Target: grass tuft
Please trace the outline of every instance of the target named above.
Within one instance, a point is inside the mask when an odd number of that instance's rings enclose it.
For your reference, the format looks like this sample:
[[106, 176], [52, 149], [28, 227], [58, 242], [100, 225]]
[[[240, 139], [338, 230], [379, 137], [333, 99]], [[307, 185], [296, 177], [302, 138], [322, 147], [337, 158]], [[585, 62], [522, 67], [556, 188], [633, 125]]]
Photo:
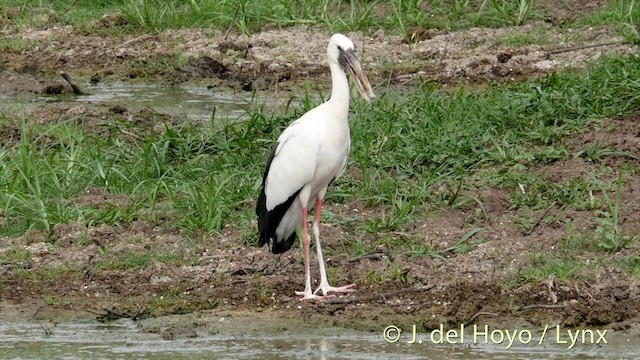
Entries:
[[[22, 26], [30, 26], [44, 29], [53, 25], [72, 25], [86, 31], [119, 33], [126, 32], [141, 32], [156, 33], [169, 29], [210, 27], [249, 35], [270, 26], [283, 27], [300, 25], [320, 27], [330, 32], [385, 30], [389, 33], [402, 36], [409, 45], [418, 41], [415, 30], [420, 28], [453, 31], [477, 27], [519, 26], [531, 21], [555, 18], [555, 6], [541, 6], [533, 0], [434, 0], [430, 1], [410, 0], [369, 1], [363, 0], [312, 0], [301, 2], [278, 0], [224, 0], [220, 1], [194, 0], [62, 0], [53, 2], [14, 0], [0, 0], [0, 22], [8, 22]], [[574, 19], [566, 19], [564, 26], [613, 25], [631, 42], [638, 42], [638, 18], [640, 11], [636, 0], [611, 0], [606, 8]], [[120, 16], [126, 21], [116, 22], [114, 26], [101, 26], [105, 15]], [[4, 46], [25, 46], [8, 44]]]

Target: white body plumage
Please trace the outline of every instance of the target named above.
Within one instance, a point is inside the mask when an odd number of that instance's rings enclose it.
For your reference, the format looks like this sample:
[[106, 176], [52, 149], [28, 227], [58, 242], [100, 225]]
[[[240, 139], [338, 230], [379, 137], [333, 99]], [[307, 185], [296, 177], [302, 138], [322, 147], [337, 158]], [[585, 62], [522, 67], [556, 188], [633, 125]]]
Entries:
[[292, 194], [299, 190], [298, 201], [294, 201], [284, 215], [276, 230], [276, 236], [280, 239], [288, 238], [302, 221], [302, 208], [306, 207], [310, 209], [313, 205], [313, 201], [317, 196], [324, 198], [328, 185], [340, 176], [345, 171], [350, 145], [350, 136], [347, 118], [348, 105], [343, 109], [337, 109], [329, 101], [310, 111], [289, 126], [278, 139], [278, 145], [265, 183], [266, 203], [267, 210], [271, 210], [288, 199]]
[[322, 201], [330, 184], [344, 172], [347, 162], [350, 145], [350, 136], [348, 118], [350, 93], [348, 80], [345, 71], [351, 75], [358, 90], [368, 102], [374, 95], [356, 57], [354, 46], [350, 39], [340, 34], [336, 34], [331, 37], [327, 50], [328, 59], [332, 80], [332, 93], [329, 100], [306, 113], [287, 127], [278, 139], [268, 158], [260, 194], [256, 208], [260, 236], [259, 245], [270, 244], [272, 253], [280, 253], [290, 249], [295, 240], [296, 227], [302, 222], [305, 260], [306, 285], [303, 300], [318, 297], [310, 290], [309, 249], [309, 236], [307, 232], [307, 211], [316, 204], [316, 210], [313, 229], [316, 238], [321, 277], [320, 290], [326, 295], [327, 291], [344, 292], [351, 291], [352, 285], [340, 288], [335, 288], [328, 285], [319, 240], [319, 223]]

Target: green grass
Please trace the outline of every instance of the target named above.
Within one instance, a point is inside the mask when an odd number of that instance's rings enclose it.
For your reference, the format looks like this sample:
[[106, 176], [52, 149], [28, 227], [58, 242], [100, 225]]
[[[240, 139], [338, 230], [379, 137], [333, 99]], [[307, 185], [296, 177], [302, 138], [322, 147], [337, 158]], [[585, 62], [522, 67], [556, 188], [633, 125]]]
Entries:
[[32, 255], [30, 251], [22, 249], [14, 248], [7, 248], [4, 252], [0, 253], [0, 263], [5, 264], [13, 264], [19, 268], [27, 268]]
[[630, 42], [637, 44], [640, 40], [640, 30], [639, 26], [640, 16], [640, 3], [635, 0], [609, 0], [607, 8], [579, 20], [576, 25], [580, 26], [584, 24], [590, 25], [609, 24], [614, 24], [619, 32]]
[[[621, 192], [623, 184], [622, 177], [618, 175], [615, 185], [614, 193], [612, 197], [604, 196], [606, 206], [605, 210], [597, 210], [598, 218], [596, 219], [597, 227], [595, 230], [594, 240], [596, 241], [596, 245], [604, 250], [614, 252], [633, 246], [635, 240], [639, 234], [637, 230], [633, 233], [624, 230], [621, 226]], [[606, 189], [601, 191], [606, 194]]]
[[574, 258], [569, 256], [565, 257], [557, 257], [544, 253], [535, 253], [529, 258], [531, 264], [518, 272], [518, 277], [521, 283], [538, 282], [544, 280], [553, 274], [557, 280], [561, 281], [572, 280], [578, 278], [583, 274], [581, 272], [585, 265]]
[[[269, 26], [286, 27], [296, 25], [308, 25], [319, 26], [332, 32], [341, 31], [366, 31], [381, 28], [391, 33], [402, 35], [409, 44], [414, 42], [412, 29], [418, 26], [429, 29], [456, 30], [478, 27], [498, 27], [508, 25], [520, 25], [533, 21], [538, 21], [555, 16], [551, 7], [544, 8], [531, 0], [435, 0], [431, 1], [411, 0], [380, 0], [376, 1], [356, 0], [313, 0], [301, 2], [280, 0], [229, 0], [217, 1], [195, 0], [78, 0], [45, 1], [40, 0], [0, 0], [0, 22], [45, 28], [53, 25], [72, 25], [86, 31], [121, 32], [157, 32], [174, 28], [206, 28], [230, 29], [240, 33], [251, 34]], [[620, 32], [633, 42], [638, 40], [637, 22], [639, 10], [635, 0], [611, 0], [605, 9], [570, 20], [565, 26], [615, 24]], [[127, 22], [113, 27], [102, 25], [104, 14], [121, 14]]]
[[[560, 140], [566, 136], [580, 132], [589, 124], [603, 118], [627, 114], [640, 108], [640, 59], [632, 56], [604, 59], [584, 73], [570, 72], [552, 75], [520, 84], [491, 85], [483, 92], [461, 89], [444, 93], [429, 84], [407, 95], [395, 94], [392, 89], [377, 91], [383, 95], [372, 105], [357, 100], [353, 103], [351, 169], [359, 171], [359, 176], [345, 175], [328, 194], [330, 202], [346, 202], [356, 198], [379, 209], [378, 214], [361, 225], [366, 232], [401, 231], [426, 213], [435, 204], [444, 207], [477, 207], [479, 217], [484, 211], [481, 200], [464, 194], [478, 185], [510, 189], [510, 201], [516, 209], [544, 209], [552, 202], [578, 209], [607, 211], [614, 216], [602, 199], [594, 203], [592, 196], [614, 189], [595, 176], [570, 179], [554, 183], [531, 173], [529, 169], [578, 156], [588, 158], [589, 148], [570, 153]], [[55, 224], [73, 222], [92, 225], [126, 223], [137, 220], [176, 227], [188, 234], [197, 231], [216, 232], [231, 221], [239, 222], [248, 240], [252, 238], [252, 202], [257, 193], [266, 156], [271, 145], [285, 126], [301, 114], [297, 111], [284, 116], [266, 114], [258, 108], [249, 119], [227, 123], [217, 121], [201, 126], [185, 122], [168, 124], [164, 118], [150, 112], [148, 122], [137, 126], [111, 113], [96, 125], [105, 135], [98, 135], [83, 128], [75, 117], [42, 124], [31, 123], [21, 109], [5, 108], [0, 114], [0, 124], [19, 124], [18, 138], [0, 147], [0, 201], [3, 205], [5, 221], [0, 225], [0, 234], [11, 235], [21, 234], [30, 229], [42, 229], [50, 232]], [[88, 188], [102, 189], [112, 197], [97, 205], [83, 202], [83, 192]], [[436, 186], [444, 186], [444, 191], [434, 192]], [[351, 221], [359, 229], [358, 218]]]
[[515, 47], [519, 47], [529, 45], [539, 45], [543, 46], [549, 43], [548, 36], [545, 28], [541, 27], [536, 27], [535, 29], [529, 32], [515, 33], [508, 34], [496, 40], [497, 44], [503, 46]]
[[603, 197], [603, 210], [595, 209], [593, 212], [595, 221], [595, 229], [582, 232], [576, 230], [571, 220], [566, 220], [566, 235], [559, 243], [558, 249], [552, 252], [535, 250], [529, 255], [529, 263], [524, 268], [519, 269], [511, 285], [515, 285], [532, 282], [538, 282], [552, 275], [561, 281], [566, 280], [581, 279], [588, 280], [593, 277], [595, 267], [619, 267], [627, 273], [636, 277], [640, 274], [638, 257], [634, 255], [618, 259], [612, 258], [610, 254], [629, 248], [637, 247], [635, 240], [639, 234], [622, 229], [620, 225], [620, 214], [621, 210], [620, 195], [623, 183], [620, 175], [611, 186], [612, 190], [605, 189], [599, 184]]
[[640, 279], [640, 255], [632, 255], [626, 257], [622, 259], [617, 262], [618, 266], [631, 275], [637, 277], [635, 278]]
[[409, 281], [407, 275], [410, 270], [408, 269], [402, 269], [397, 263], [393, 263], [388, 267], [387, 272], [387, 278], [396, 283], [402, 286], [407, 286]]
[[30, 47], [34, 46], [32, 41], [14, 39], [3, 37], [0, 40], [0, 51], [11, 53], [19, 53], [26, 49], [30, 48]]
[[26, 280], [45, 283], [55, 283], [59, 282], [64, 278], [79, 278], [82, 273], [82, 268], [80, 265], [72, 263], [61, 263], [63, 264], [48, 265], [35, 269], [16, 269], [14, 273]]
[[94, 265], [94, 268], [100, 270], [119, 270], [124, 271], [132, 269], [142, 269], [147, 268], [155, 262], [164, 263], [171, 263], [180, 264], [184, 262], [181, 255], [170, 252], [158, 253], [152, 250], [142, 252], [129, 250], [116, 254], [110, 254], [109, 251], [102, 252], [101, 257]]

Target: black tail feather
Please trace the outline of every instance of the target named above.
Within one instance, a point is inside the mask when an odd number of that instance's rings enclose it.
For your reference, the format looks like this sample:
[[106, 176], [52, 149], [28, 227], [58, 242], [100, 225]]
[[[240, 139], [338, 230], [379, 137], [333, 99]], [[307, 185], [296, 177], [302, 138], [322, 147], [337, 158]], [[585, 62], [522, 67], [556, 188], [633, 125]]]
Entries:
[[295, 241], [296, 237], [296, 232], [294, 231], [288, 239], [280, 241], [274, 241], [272, 246], [270, 250], [274, 254], [279, 254], [287, 251], [291, 248]]
[[264, 244], [268, 244], [272, 253], [276, 254], [285, 252], [291, 248], [296, 238], [296, 234], [295, 230], [287, 239], [278, 239], [276, 233], [277, 228], [285, 214], [299, 194], [301, 188], [293, 194], [284, 202], [269, 211], [266, 206], [265, 182], [278, 144], [276, 143], [271, 152], [268, 158], [265, 172], [263, 177], [262, 188], [256, 206], [256, 214], [258, 218], [258, 223], [259, 239], [258, 244], [261, 248]]
[[[259, 240], [258, 244], [260, 247], [266, 244], [270, 245], [270, 250], [275, 254], [282, 253], [290, 249], [294, 243], [296, 238], [296, 234], [295, 230], [287, 239], [277, 239], [276, 230], [282, 219], [289, 208], [300, 192], [299, 190], [287, 199], [285, 202], [278, 205], [269, 212], [266, 208], [266, 197], [263, 186], [256, 207], [256, 212], [258, 219]], [[270, 244], [272, 240], [274, 244]]]

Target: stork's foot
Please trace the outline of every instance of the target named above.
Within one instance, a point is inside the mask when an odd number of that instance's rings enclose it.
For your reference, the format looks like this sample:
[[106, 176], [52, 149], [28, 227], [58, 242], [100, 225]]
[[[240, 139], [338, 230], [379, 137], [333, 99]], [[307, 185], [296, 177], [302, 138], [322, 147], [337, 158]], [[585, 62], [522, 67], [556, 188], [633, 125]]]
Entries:
[[328, 292], [342, 293], [348, 293], [353, 292], [355, 291], [354, 286], [355, 288], [356, 284], [351, 284], [339, 287], [334, 287], [327, 284], [321, 284], [314, 292], [313, 294], [317, 294], [320, 290], [325, 297]]
[[317, 295], [309, 291], [307, 294], [305, 291], [295, 291], [296, 295], [303, 296], [303, 297], [299, 299], [300, 301], [313, 300], [321, 300], [319, 301], [336, 298], [335, 297], [334, 295]]

